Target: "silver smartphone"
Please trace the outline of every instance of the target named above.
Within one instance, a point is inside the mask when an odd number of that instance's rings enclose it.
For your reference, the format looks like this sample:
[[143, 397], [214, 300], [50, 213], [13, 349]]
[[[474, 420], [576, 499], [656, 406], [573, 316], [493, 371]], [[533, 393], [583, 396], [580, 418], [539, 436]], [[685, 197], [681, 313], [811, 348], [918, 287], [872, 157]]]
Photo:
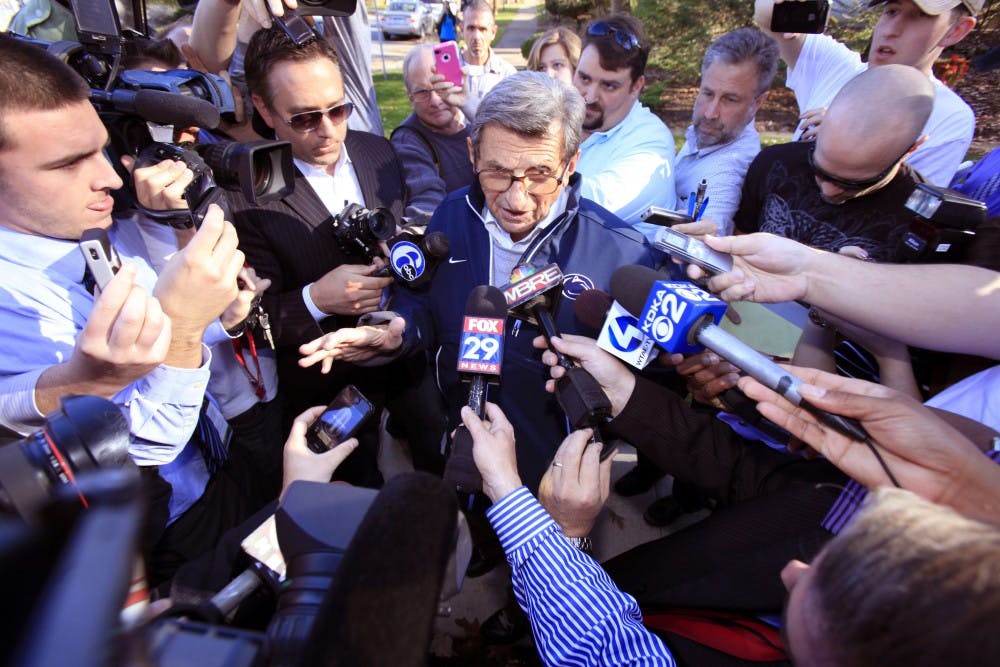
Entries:
[[121, 267], [121, 259], [111, 244], [107, 233], [104, 229], [96, 228], [85, 229], [78, 244], [99, 289], [103, 291], [111, 280]]
[[728, 272], [733, 268], [732, 257], [728, 254], [715, 251], [699, 240], [668, 227], [664, 227], [657, 232], [654, 246], [662, 251], [696, 265], [713, 275]]

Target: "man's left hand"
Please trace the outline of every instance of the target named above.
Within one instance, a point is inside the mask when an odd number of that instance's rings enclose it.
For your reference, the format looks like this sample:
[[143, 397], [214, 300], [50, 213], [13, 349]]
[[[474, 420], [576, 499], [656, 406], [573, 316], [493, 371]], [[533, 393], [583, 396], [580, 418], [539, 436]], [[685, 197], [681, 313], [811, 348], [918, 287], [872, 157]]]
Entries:
[[568, 537], [583, 537], [589, 534], [610, 493], [610, 480], [613, 457], [600, 462], [601, 443], [591, 443], [592, 430], [586, 429], [570, 433], [557, 451], [552, 464], [543, 476], [539, 488], [539, 501], [560, 526], [564, 535]]

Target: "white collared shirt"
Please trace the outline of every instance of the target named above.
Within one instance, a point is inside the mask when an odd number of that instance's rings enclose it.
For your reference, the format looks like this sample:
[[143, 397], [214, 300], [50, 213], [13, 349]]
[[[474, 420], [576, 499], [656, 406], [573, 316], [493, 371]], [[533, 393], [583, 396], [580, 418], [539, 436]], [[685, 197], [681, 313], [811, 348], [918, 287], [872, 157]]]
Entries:
[[497, 286], [507, 285], [510, 281], [511, 273], [520, 257], [527, 249], [533, 240], [558, 217], [565, 212], [569, 194], [568, 189], [564, 187], [558, 198], [551, 206], [548, 213], [525, 237], [518, 241], [513, 240], [508, 232], [501, 227], [499, 222], [486, 206], [482, 212], [482, 218], [486, 229], [490, 237], [492, 246], [491, 279], [491, 284]]

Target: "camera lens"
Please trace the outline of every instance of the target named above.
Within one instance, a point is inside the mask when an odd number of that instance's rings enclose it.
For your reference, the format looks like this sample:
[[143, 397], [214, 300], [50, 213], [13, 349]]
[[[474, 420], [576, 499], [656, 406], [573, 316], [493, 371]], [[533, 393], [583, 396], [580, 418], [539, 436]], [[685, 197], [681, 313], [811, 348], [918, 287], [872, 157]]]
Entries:
[[396, 226], [394, 217], [388, 209], [380, 207], [371, 210], [369, 218], [369, 229], [373, 237], [378, 240], [387, 240], [394, 235]]

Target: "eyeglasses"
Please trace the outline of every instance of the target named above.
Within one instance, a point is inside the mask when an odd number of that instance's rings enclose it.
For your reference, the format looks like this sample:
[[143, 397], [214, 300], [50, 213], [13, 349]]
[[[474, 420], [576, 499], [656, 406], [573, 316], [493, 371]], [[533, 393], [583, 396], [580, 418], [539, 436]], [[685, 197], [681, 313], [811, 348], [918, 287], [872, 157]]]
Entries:
[[330, 107], [324, 110], [315, 110], [293, 114], [286, 122], [294, 131], [302, 133], [308, 133], [317, 129], [321, 123], [324, 116], [328, 117], [333, 124], [339, 124], [345, 121], [353, 111], [354, 106], [351, 102], [346, 102], [341, 104]]
[[853, 180], [843, 179], [832, 175], [822, 169], [815, 163], [814, 156], [816, 145], [810, 146], [807, 155], [808, 165], [815, 175], [822, 180], [849, 191], [859, 191], [866, 190], [875, 186], [887, 179], [897, 165], [909, 152], [909, 148], [895, 160], [883, 171], [871, 179], [859, 180]]
[[590, 25], [587, 30], [587, 34], [593, 36], [604, 36], [611, 35], [622, 48], [627, 51], [640, 48], [639, 40], [634, 34], [626, 30], [614, 27], [603, 21], [599, 21]]
[[530, 194], [542, 195], [553, 194], [562, 184], [568, 164], [561, 175], [557, 176], [545, 172], [529, 171], [520, 176], [515, 176], [510, 171], [497, 169], [476, 170], [475, 174], [483, 190], [487, 192], [503, 193], [507, 191], [515, 181], [521, 182], [526, 192]]
[[409, 97], [412, 101], [422, 103], [428, 102], [431, 96], [434, 91], [429, 89], [419, 89], [409, 93]]

